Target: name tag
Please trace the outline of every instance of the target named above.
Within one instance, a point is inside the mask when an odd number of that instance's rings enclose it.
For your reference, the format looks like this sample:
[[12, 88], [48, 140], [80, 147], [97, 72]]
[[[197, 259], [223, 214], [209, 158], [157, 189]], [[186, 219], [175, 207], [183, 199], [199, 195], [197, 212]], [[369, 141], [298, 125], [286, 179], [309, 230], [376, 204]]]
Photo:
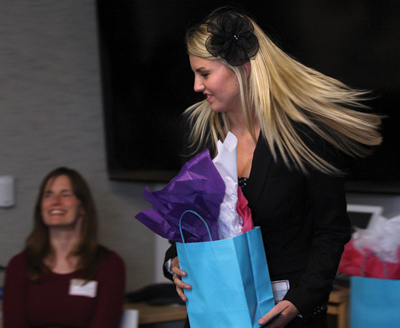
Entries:
[[80, 279], [72, 279], [70, 282], [69, 295], [78, 296], [83, 296], [92, 298], [96, 297], [97, 293], [97, 288], [98, 282], [96, 281], [90, 281], [86, 282], [86, 280]]
[[289, 285], [289, 281], [287, 280], [283, 280], [279, 281], [271, 281], [273, 294], [275, 302], [276, 303], [277, 303], [283, 300], [283, 299], [290, 287]]

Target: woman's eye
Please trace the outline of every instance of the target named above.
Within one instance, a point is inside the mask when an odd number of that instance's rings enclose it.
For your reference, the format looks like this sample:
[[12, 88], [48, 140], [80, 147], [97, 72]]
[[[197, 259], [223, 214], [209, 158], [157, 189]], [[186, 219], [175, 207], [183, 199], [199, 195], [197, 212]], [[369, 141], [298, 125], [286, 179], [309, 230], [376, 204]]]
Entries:
[[209, 76], [210, 72], [202, 70], [199, 70], [198, 72], [201, 77], [203, 78], [207, 78]]

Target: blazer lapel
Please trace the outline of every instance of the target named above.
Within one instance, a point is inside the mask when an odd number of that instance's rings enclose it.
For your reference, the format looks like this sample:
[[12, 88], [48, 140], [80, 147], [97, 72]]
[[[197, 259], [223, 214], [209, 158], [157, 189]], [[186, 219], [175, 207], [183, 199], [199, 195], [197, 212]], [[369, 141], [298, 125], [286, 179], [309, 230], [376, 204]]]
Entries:
[[273, 157], [265, 139], [260, 133], [254, 153], [252, 162], [252, 166], [249, 179], [248, 179], [246, 187], [243, 192], [247, 200], [248, 200], [250, 209], [256, 207], [259, 200], [263, 192], [266, 182], [267, 177], [272, 163], [273, 163]]

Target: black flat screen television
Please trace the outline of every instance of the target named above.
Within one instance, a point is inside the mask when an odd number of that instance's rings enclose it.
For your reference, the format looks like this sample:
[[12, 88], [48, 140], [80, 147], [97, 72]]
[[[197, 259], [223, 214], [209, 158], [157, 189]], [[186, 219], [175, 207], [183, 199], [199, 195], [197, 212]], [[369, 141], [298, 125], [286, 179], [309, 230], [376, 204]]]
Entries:
[[285, 51], [301, 62], [356, 88], [371, 90], [378, 97], [369, 103], [374, 111], [388, 116], [383, 123], [384, 143], [375, 149], [374, 154], [366, 159], [354, 162], [347, 177], [347, 191], [400, 193], [400, 130], [397, 126], [400, 121], [399, 105], [400, 101], [400, 1], [376, 0], [317, 1], [297, 0], [263, 1], [125, 0], [96, 0], [97, 10], [100, 51], [108, 174], [110, 179], [133, 181], [167, 182], [178, 173], [181, 165], [179, 154], [181, 143], [179, 128], [179, 117], [188, 106], [202, 98], [193, 91], [193, 78], [184, 44], [184, 37], [186, 29], [202, 20], [212, 9], [229, 4], [238, 5], [253, 16], [266, 33]]

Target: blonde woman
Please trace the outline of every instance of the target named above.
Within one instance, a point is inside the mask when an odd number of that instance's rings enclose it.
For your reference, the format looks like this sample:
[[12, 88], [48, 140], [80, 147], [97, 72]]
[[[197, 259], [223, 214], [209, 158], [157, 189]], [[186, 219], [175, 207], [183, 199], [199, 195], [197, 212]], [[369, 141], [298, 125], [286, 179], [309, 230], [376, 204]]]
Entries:
[[[380, 117], [372, 114], [359, 102], [364, 100], [365, 93], [350, 88], [338, 81], [301, 64], [286, 54], [273, 43], [253, 20], [244, 14], [231, 10], [217, 10], [202, 23], [187, 32], [187, 48], [191, 67], [194, 73], [194, 91], [205, 94], [205, 99], [187, 109], [184, 114], [187, 144], [184, 153], [188, 159], [207, 147], [214, 156], [217, 140], [223, 140], [229, 131], [238, 138], [238, 178], [244, 194], [249, 202], [255, 226], [261, 227], [270, 274], [274, 288], [281, 293], [274, 308], [259, 319], [259, 324], [263, 325], [276, 314], [284, 310], [268, 327], [327, 327], [326, 318], [327, 303], [344, 245], [350, 239], [350, 224], [347, 216], [343, 174], [345, 169], [343, 163], [347, 156], [366, 156], [372, 147], [381, 144], [381, 136], [377, 130], [380, 124]], [[179, 296], [186, 301], [184, 290], [193, 288], [179, 278], [188, 274], [180, 269], [175, 247], [173, 245], [166, 253], [166, 276], [174, 280]]]

